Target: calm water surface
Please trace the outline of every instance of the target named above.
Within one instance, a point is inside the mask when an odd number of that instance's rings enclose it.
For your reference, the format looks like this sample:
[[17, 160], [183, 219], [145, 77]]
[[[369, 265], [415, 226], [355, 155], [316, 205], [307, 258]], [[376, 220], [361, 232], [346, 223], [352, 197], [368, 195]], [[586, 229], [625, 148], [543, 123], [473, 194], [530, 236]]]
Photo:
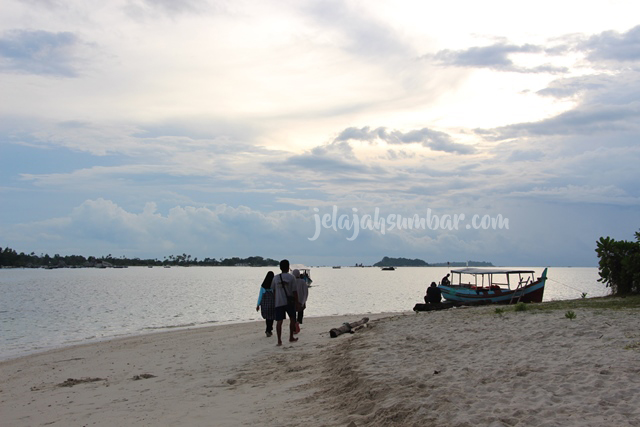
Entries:
[[[260, 285], [269, 268], [235, 267], [218, 267], [160, 268], [133, 267], [125, 269], [0, 269], [0, 359], [6, 359], [61, 346], [170, 329], [262, 320], [255, 309]], [[410, 311], [415, 303], [422, 301], [428, 283], [438, 281], [448, 272], [448, 268], [400, 268], [395, 271], [382, 271], [378, 268], [334, 268], [325, 267], [311, 269], [312, 280], [305, 317], [351, 314]], [[584, 291], [590, 296], [605, 296], [609, 290], [598, 279], [598, 268], [549, 268], [544, 300], [579, 298]], [[530, 267], [539, 276], [544, 268]]]

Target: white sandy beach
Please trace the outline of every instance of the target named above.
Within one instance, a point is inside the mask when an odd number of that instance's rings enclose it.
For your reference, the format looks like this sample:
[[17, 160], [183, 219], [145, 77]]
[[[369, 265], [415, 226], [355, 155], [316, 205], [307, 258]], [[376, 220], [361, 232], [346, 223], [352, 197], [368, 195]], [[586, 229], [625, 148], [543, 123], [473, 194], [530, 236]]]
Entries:
[[[569, 321], [561, 311], [509, 313], [500, 318], [494, 314], [495, 307], [476, 307], [426, 313], [359, 315], [305, 319], [298, 342], [277, 347], [275, 337], [265, 338], [263, 323], [248, 323], [159, 333], [61, 349], [0, 363], [0, 426], [247, 426], [252, 425], [303, 426], [640, 426], [640, 319], [638, 310], [576, 310], [577, 318]], [[366, 317], [371, 319], [367, 328], [330, 339], [329, 329]]]

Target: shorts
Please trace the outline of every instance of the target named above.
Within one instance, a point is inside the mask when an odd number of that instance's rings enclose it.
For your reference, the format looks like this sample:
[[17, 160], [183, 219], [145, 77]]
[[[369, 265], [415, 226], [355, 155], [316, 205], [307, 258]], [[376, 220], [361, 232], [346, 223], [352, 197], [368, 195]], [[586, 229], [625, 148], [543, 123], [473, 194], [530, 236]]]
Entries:
[[296, 318], [295, 306], [291, 304], [286, 304], [288, 305], [280, 306], [275, 308], [275, 319], [276, 321], [280, 321], [285, 320], [287, 314], [291, 320]]

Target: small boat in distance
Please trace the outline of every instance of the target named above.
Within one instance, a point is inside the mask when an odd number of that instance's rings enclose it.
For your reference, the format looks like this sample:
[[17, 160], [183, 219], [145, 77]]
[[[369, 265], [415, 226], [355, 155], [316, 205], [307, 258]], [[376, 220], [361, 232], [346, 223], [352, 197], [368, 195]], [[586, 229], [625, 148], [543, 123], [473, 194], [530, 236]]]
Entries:
[[304, 279], [309, 287], [313, 282], [313, 281], [310, 276], [310, 267], [300, 264], [294, 264], [290, 266], [291, 270], [298, 269], [300, 273], [300, 278]]
[[391, 266], [389, 267], [382, 267], [381, 271], [395, 271], [395, 267]]
[[443, 298], [449, 301], [463, 303], [497, 303], [508, 304], [522, 302], [542, 302], [547, 275], [547, 267], [542, 273], [541, 277], [536, 278], [534, 270], [483, 269], [479, 268], [465, 268], [451, 271], [452, 275], [451, 285], [439, 285]]
[[341, 269], [341, 266], [334, 266], [331, 268], [336, 269]]

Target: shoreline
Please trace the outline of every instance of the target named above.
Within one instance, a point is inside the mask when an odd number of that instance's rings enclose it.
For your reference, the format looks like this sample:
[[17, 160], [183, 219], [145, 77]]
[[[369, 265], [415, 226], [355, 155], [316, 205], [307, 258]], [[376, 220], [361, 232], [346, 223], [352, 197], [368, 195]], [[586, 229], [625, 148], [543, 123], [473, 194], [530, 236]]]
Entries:
[[35, 356], [41, 354], [81, 346], [98, 344], [108, 341], [112, 341], [158, 334], [186, 331], [203, 328], [223, 327], [237, 324], [252, 323], [260, 322], [252, 319], [243, 321], [212, 321], [199, 324], [173, 326], [153, 327], [145, 328], [135, 332], [99, 337], [92, 337], [68, 341], [48, 346], [36, 347], [25, 350], [23, 354], [4, 356], [0, 354], [0, 364], [6, 362], [25, 357]]
[[[225, 327], [243, 324], [263, 324], [264, 320], [247, 319], [249, 320], [231, 320], [211, 321], [193, 325], [166, 326], [158, 327], [145, 328], [136, 332], [100, 337], [94, 337], [69, 341], [49, 346], [36, 347], [25, 350], [20, 354], [4, 356], [0, 355], [0, 364], [22, 358], [34, 356], [54, 351], [60, 351], [76, 347], [89, 346], [109, 341], [114, 341], [160, 334], [182, 332], [206, 328], [212, 328]], [[307, 317], [310, 319], [319, 319], [355, 316], [365, 317], [369, 316], [392, 315], [412, 312], [410, 310], [399, 312], [370, 313], [366, 314], [338, 314], [325, 316]]]
[[[510, 312], [497, 316], [494, 307], [475, 307], [423, 313], [404, 312], [305, 318], [298, 342], [276, 347], [275, 335], [268, 339], [264, 334], [264, 322], [237, 323], [159, 332], [67, 347], [0, 362], [0, 411], [4, 424], [13, 426], [56, 425], [142, 425], [229, 426], [264, 424], [287, 426], [457, 426], [523, 426], [538, 425], [591, 426], [636, 426], [640, 424], [640, 309], [606, 310], [577, 308], [575, 320], [566, 319], [562, 310]], [[329, 339], [329, 329], [369, 316], [368, 326], [355, 333]]]

